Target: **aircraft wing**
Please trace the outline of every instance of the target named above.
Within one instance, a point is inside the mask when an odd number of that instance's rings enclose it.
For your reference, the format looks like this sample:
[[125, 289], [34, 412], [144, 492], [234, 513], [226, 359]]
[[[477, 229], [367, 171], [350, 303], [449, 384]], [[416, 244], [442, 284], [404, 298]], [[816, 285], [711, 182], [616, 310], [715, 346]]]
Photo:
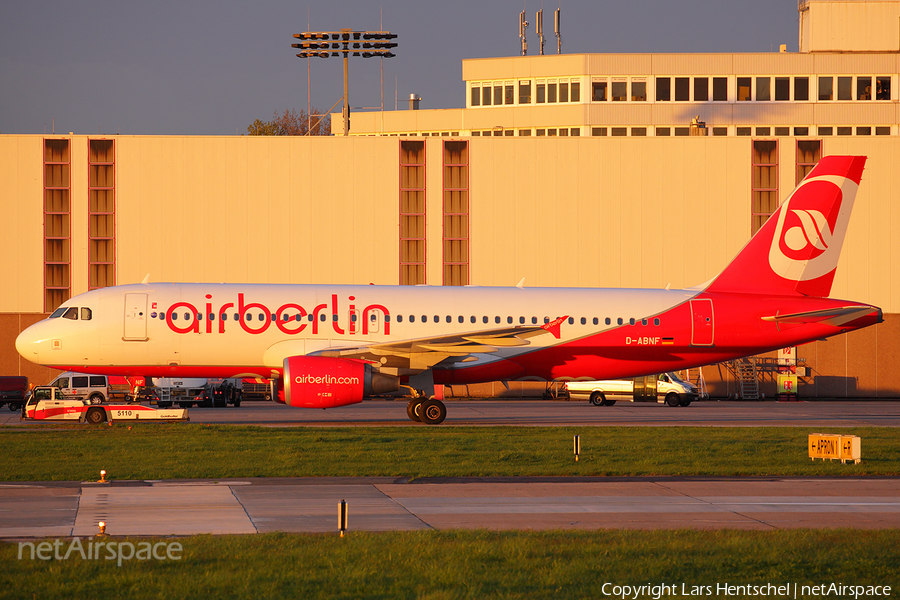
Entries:
[[422, 371], [450, 357], [462, 357], [475, 353], [492, 353], [503, 347], [516, 347], [530, 345], [529, 338], [545, 334], [551, 334], [558, 339], [560, 335], [560, 326], [569, 316], [564, 316], [542, 325], [507, 327], [459, 334], [421, 338], [374, 344], [366, 346], [338, 349], [328, 349], [313, 353], [315, 355], [364, 360], [383, 367], [407, 369], [414, 371]]

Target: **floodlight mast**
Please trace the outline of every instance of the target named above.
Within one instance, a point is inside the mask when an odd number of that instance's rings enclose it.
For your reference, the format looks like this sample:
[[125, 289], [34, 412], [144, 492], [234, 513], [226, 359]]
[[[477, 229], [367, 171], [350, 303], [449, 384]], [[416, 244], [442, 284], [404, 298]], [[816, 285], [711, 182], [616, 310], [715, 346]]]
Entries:
[[292, 36], [303, 41], [291, 45], [302, 51], [295, 55], [300, 58], [343, 56], [343, 94], [344, 106], [343, 111], [344, 129], [343, 136], [349, 135], [350, 118], [348, 60], [350, 55], [366, 58], [378, 57], [383, 58], [390, 58], [397, 56], [390, 50], [398, 45], [390, 40], [397, 38], [396, 34], [384, 31], [353, 31], [349, 29], [342, 29], [338, 32], [304, 32]]

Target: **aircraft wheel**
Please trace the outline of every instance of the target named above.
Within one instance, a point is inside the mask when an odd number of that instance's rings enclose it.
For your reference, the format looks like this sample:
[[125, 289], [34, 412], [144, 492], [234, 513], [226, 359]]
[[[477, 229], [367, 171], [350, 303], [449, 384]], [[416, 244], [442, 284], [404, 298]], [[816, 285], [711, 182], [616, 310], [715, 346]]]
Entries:
[[106, 419], [106, 415], [104, 410], [100, 408], [92, 408], [88, 410], [85, 418], [86, 422], [92, 424], [98, 424], [104, 422]]
[[671, 393], [666, 396], [666, 401], [667, 405], [671, 407], [675, 407], [679, 406], [680, 402], [678, 395], [674, 393]]
[[421, 422], [420, 411], [422, 402], [421, 399], [414, 398], [408, 402], [407, 407], [407, 415], [409, 419], [415, 422]]
[[593, 392], [590, 397], [590, 403], [595, 406], [605, 406], [606, 400], [604, 394], [601, 392]]
[[447, 412], [444, 404], [440, 400], [434, 399], [429, 399], [422, 403], [419, 412], [419, 416], [421, 417], [421, 421], [427, 424], [434, 425], [442, 423], [446, 417]]

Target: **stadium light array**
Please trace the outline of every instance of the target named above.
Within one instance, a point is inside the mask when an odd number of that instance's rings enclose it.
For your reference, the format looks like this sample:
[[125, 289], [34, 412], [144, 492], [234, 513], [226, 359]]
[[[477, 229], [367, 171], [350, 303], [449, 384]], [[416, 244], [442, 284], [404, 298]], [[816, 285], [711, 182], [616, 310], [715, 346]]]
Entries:
[[349, 29], [343, 29], [339, 31], [325, 32], [303, 32], [292, 36], [302, 41], [291, 46], [301, 51], [295, 55], [300, 58], [314, 58], [343, 57], [344, 77], [344, 102], [343, 115], [345, 136], [349, 135], [349, 121], [350, 107], [348, 97], [349, 93], [348, 62], [349, 56], [360, 56], [364, 58], [392, 58], [396, 56], [392, 51], [398, 44], [392, 41], [398, 35], [384, 31], [353, 31]]

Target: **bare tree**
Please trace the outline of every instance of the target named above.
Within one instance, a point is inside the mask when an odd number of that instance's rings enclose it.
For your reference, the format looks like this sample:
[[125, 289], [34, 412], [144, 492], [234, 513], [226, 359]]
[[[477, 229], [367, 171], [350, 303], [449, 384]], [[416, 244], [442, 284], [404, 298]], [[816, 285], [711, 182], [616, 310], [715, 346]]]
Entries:
[[295, 109], [286, 109], [281, 115], [275, 112], [271, 121], [263, 121], [257, 118], [247, 129], [249, 135], [300, 136], [312, 135], [321, 136], [331, 135], [331, 114], [323, 114], [314, 109], [309, 115], [302, 108], [299, 112]]

